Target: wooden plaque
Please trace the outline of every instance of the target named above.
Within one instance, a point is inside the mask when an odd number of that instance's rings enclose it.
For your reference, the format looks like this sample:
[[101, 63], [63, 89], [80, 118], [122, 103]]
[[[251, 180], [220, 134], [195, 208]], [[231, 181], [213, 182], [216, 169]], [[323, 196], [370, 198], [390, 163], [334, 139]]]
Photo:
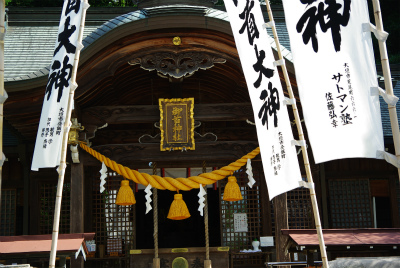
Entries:
[[194, 133], [194, 98], [188, 98], [184, 99], [159, 99], [160, 117], [160, 122], [161, 138], [160, 149], [161, 151], [174, 150], [183, 150], [181, 149], [191, 150], [195, 150]]

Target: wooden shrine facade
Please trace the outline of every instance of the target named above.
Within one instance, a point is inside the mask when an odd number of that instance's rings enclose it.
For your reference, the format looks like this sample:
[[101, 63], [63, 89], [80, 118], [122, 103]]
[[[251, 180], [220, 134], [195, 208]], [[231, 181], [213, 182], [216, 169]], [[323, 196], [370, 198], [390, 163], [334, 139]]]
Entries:
[[[151, 174], [187, 177], [227, 165], [256, 148], [258, 143], [249, 96], [228, 19], [223, 7], [214, 6], [213, 1], [176, 1], [177, 6], [151, 6], [158, 1], [137, 1], [150, 6], [145, 13], [142, 9], [103, 9], [89, 8], [87, 16], [87, 31], [77, 75], [77, 87], [73, 117], [85, 128], [78, 136], [98, 152], [124, 166]], [[135, 206], [117, 207], [114, 202], [122, 177], [109, 169], [105, 192], [100, 193], [100, 162], [83, 150], [79, 150], [79, 163], [72, 159], [69, 151], [60, 223], [61, 233], [95, 233], [96, 250], [85, 263], [82, 259], [71, 260], [71, 267], [129, 267], [131, 250], [154, 250], [152, 213], [145, 214], [145, 198], [144, 187], [131, 183], [137, 202]], [[0, 234], [5, 236], [51, 234], [58, 172], [53, 169], [45, 169], [38, 172], [30, 171], [30, 167], [48, 72], [43, 65], [33, 74], [6, 77], [5, 87], [9, 97], [4, 106], [5, 127], [11, 142], [3, 148], [8, 160], [3, 167], [2, 198]], [[235, 173], [245, 200], [234, 203], [222, 201], [226, 179], [208, 187], [209, 231], [210, 246], [217, 252], [219, 247], [229, 247], [229, 252], [221, 251], [224, 256], [228, 254], [230, 267], [263, 266], [267, 255], [270, 260], [285, 260], [285, 237], [281, 235], [280, 229], [307, 229], [315, 227], [308, 190], [299, 188], [269, 201], [260, 155], [251, 162], [256, 183], [252, 189], [247, 186], [247, 176], [244, 168]], [[399, 228], [400, 189], [396, 169], [382, 160], [362, 159], [340, 160], [317, 165], [310, 159], [324, 228], [369, 228], [378, 227]], [[165, 218], [174, 193], [169, 191], [159, 191], [159, 248], [204, 248], [206, 234], [203, 219], [198, 212], [198, 191], [182, 191], [192, 217], [187, 220], [174, 222]], [[158, 102], [160, 98], [194, 98], [194, 128], [195, 150], [160, 151], [160, 113]], [[37, 41], [48, 42], [49, 28], [58, 27], [58, 11], [42, 9], [34, 11], [47, 17], [49, 21], [42, 21], [39, 15], [31, 17], [31, 11], [9, 8], [10, 39], [28, 20], [38, 32]], [[274, 236], [276, 246], [264, 248], [262, 254], [234, 255], [241, 250], [250, 249], [252, 240], [264, 236]], [[234, 232], [232, 216], [236, 213], [247, 213], [248, 232]], [[288, 59], [286, 63], [294, 91], [298, 95], [292, 62]], [[275, 7], [277, 23], [283, 23], [281, 7]], [[388, 150], [392, 152], [394, 148], [388, 143]], [[55, 35], [50, 47], [54, 47]]]

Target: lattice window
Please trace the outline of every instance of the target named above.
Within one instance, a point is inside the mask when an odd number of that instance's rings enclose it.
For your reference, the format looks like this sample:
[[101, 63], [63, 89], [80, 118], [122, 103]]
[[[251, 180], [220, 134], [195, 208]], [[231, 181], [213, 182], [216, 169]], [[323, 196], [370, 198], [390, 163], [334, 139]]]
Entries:
[[271, 215], [270, 221], [271, 219], [271, 231], [272, 236], [276, 237], [275, 236], [275, 229], [276, 223], [275, 218], [274, 201], [274, 200], [273, 198], [270, 202], [270, 209], [271, 213], [270, 217]]
[[[92, 212], [93, 220], [93, 229], [96, 234], [95, 239], [97, 244], [101, 244], [106, 246], [105, 251], [106, 255], [120, 255], [125, 254], [125, 250], [131, 246], [131, 242], [133, 242], [133, 224], [134, 206], [119, 206], [115, 204], [116, 197], [122, 180], [123, 178], [115, 173], [109, 173], [105, 185], [106, 190], [102, 193], [100, 193], [100, 180], [98, 177], [93, 180], [93, 208]], [[130, 185], [132, 189], [135, 189], [134, 184], [131, 180]]]
[[[221, 207], [222, 241], [222, 246], [229, 246], [232, 251], [237, 251], [245, 249], [251, 249], [252, 247], [251, 243], [256, 237], [258, 240], [262, 232], [261, 213], [260, 194], [258, 182], [260, 171], [253, 166], [253, 173], [257, 183], [251, 188], [247, 185], [248, 181], [248, 177], [243, 168], [234, 174], [240, 187], [243, 200], [234, 202], [228, 202], [223, 200], [223, 193], [227, 180], [225, 179], [219, 182], [220, 187]], [[262, 255], [256, 256], [245, 256], [241, 255], [233, 257], [233, 265], [262, 265], [265, 261]], [[234, 227], [234, 213], [247, 213], [248, 228], [248, 232], [235, 232]]]
[[314, 223], [312, 205], [310, 197], [309, 190], [305, 188], [298, 188], [287, 192], [287, 203], [288, 217], [289, 229], [308, 229], [313, 228], [313, 221]]
[[329, 183], [330, 207], [330, 213], [332, 225], [332, 228], [372, 228], [373, 226], [371, 206], [370, 199], [369, 182], [366, 178], [359, 180], [330, 180]]
[[[241, 189], [243, 200], [234, 202], [228, 202], [223, 200], [223, 191], [227, 181], [227, 179], [220, 181], [221, 201], [222, 229], [222, 246], [228, 246], [234, 250], [239, 250], [251, 248], [251, 243], [254, 238], [260, 239], [261, 231], [261, 212], [259, 186], [257, 184], [252, 187], [254, 188], [249, 188], [247, 184], [248, 182], [248, 177], [244, 170], [234, 173], [234, 174]], [[234, 232], [234, 213], [247, 213], [248, 228], [248, 232]], [[252, 173], [255, 173], [254, 168]]]
[[16, 189], [3, 189], [1, 192], [1, 217], [0, 232], [0, 236], [11, 236], [15, 235], [16, 223], [16, 205], [17, 193]]
[[[55, 204], [57, 189], [57, 185], [46, 183], [42, 183], [40, 189], [40, 214], [39, 221], [40, 219], [39, 230], [40, 234], [52, 234], [53, 230], [53, 224], [54, 216]], [[70, 233], [70, 183], [65, 183], [63, 187], [63, 191], [61, 207], [60, 216], [59, 229], [59, 233]]]

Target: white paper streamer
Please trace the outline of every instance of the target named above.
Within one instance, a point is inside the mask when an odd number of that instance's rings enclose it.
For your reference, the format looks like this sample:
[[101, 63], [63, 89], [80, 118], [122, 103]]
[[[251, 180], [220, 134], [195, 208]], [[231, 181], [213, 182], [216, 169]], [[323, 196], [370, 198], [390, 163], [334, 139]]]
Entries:
[[249, 187], [252, 188], [255, 183], [255, 181], [253, 175], [251, 163], [251, 160], [249, 159], [247, 159], [246, 172], [248, 175], [249, 182], [248, 183]]
[[398, 103], [399, 98], [396, 96], [387, 94], [385, 90], [379, 87], [371, 87], [371, 96], [375, 96], [380, 95], [384, 99], [386, 103], [392, 106], [396, 106], [397, 101]]
[[400, 163], [396, 156], [392, 154], [388, 153], [384, 151], [377, 151], [377, 159], [384, 159], [389, 163], [398, 168], [400, 168]]
[[76, 260], [79, 255], [79, 253], [82, 253], [82, 255], [85, 261], [86, 261], [86, 255], [82, 245], [81, 245], [77, 252], [75, 254], [75, 258]]
[[1, 155], [2, 153], [2, 157], [0, 159], [0, 167], [2, 167], [6, 159], [6, 155], [5, 157], [4, 153], [0, 152]]
[[285, 61], [282, 59], [278, 60], [273, 62], [274, 67], [279, 66], [285, 65]]
[[105, 180], [107, 176], [107, 168], [103, 161], [102, 163], [102, 167], [100, 171], [99, 171], [101, 175], [100, 180], [100, 193], [102, 193], [105, 189], [104, 184], [105, 186], [106, 180]]
[[147, 187], [146, 187], [144, 191], [146, 192], [146, 197], [145, 195], [146, 201], [146, 210], [145, 214], [147, 214], [151, 209], [152, 211], [152, 207], [150, 203], [152, 202], [152, 198], [151, 197], [152, 193], [151, 189], [152, 187], [150, 183], [149, 183]]
[[368, 32], [369, 31], [373, 32], [376, 38], [380, 41], [385, 42], [387, 39], [389, 34], [385, 31], [381, 31], [376, 29], [376, 26], [370, 23], [363, 23], [362, 26], [364, 32]]
[[275, 25], [274, 21], [270, 21], [266, 23], [265, 23], [262, 25], [263, 29], [275, 27]]
[[295, 103], [295, 99], [293, 98], [289, 98], [285, 97], [283, 103], [285, 105], [294, 105]]
[[203, 216], [203, 209], [205, 206], [204, 202], [205, 200], [204, 195], [205, 197], [206, 193], [202, 185], [203, 184], [200, 184], [199, 193], [198, 192], [199, 202], [198, 200], [199, 206], [198, 211], [199, 211], [201, 216]]
[[304, 140], [292, 140], [291, 143], [293, 147], [293, 145], [300, 146], [306, 146], [306, 141]]
[[0, 104], [2, 104], [7, 100], [8, 96], [7, 92], [5, 91], [4, 90], [4, 95], [0, 95]]
[[314, 183], [312, 183], [304, 181], [299, 181], [299, 185], [300, 187], [304, 187], [310, 189], [314, 189], [315, 187], [314, 188]]

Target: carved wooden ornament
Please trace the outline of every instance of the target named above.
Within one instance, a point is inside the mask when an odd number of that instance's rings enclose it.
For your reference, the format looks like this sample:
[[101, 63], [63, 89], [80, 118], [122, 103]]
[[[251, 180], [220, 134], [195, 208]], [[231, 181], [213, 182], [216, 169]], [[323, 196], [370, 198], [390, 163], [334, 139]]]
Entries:
[[185, 99], [159, 99], [160, 117], [160, 126], [161, 136], [160, 149], [161, 151], [174, 150], [195, 150], [194, 131], [194, 98], [187, 98]]

